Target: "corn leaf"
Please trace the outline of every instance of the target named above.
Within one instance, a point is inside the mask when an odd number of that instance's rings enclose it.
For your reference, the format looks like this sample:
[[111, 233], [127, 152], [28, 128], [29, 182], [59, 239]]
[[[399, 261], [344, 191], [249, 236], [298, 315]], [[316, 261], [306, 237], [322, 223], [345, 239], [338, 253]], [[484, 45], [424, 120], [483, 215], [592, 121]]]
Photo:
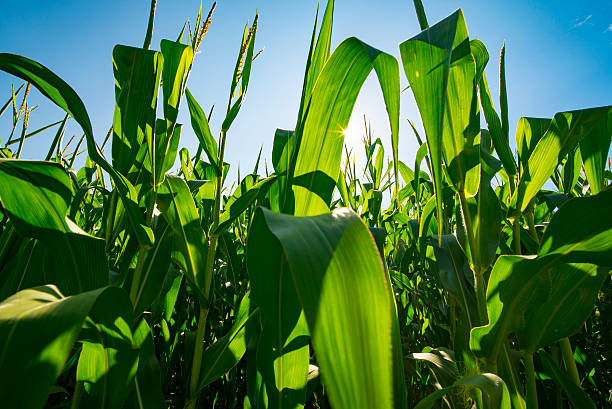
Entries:
[[[470, 344], [475, 354], [494, 362], [509, 334], [516, 331], [521, 349], [532, 353], [537, 349], [576, 332], [591, 312], [600, 287], [607, 275], [606, 269], [597, 266], [612, 267], [612, 216], [605, 211], [612, 203], [612, 191], [605, 191], [596, 196], [569, 200], [553, 217], [543, 238], [538, 256], [501, 256], [495, 264], [491, 273], [487, 290], [488, 325], [472, 329]], [[600, 206], [601, 210], [595, 210], [595, 206]]]
[[99, 295], [97, 301], [93, 306], [79, 338], [82, 347], [76, 371], [76, 381], [82, 384], [82, 390], [78, 398], [79, 406], [91, 408], [114, 408], [122, 406], [130, 391], [138, 366], [139, 351], [133, 345], [131, 326], [134, 319], [131, 304], [124, 291], [115, 287], [111, 287]]
[[496, 409], [510, 409], [511, 405], [509, 392], [503, 380], [496, 375], [489, 373], [464, 377], [451, 386], [436, 391], [426, 397], [419, 402], [415, 409], [429, 409], [435, 406], [436, 401], [452, 391], [456, 388], [469, 386], [478, 388], [488, 397], [490, 404], [488, 407]]
[[[295, 286], [297, 298], [302, 305], [331, 405], [336, 408], [366, 408], [393, 407], [392, 352], [390, 347], [392, 333], [391, 302], [386, 275], [373, 239], [366, 227], [357, 215], [346, 209], [339, 209], [327, 214], [313, 217], [294, 217], [275, 214], [264, 209], [258, 209], [251, 228], [247, 251], [247, 261], [252, 280], [252, 297], [267, 315], [261, 297], [272, 279]], [[366, 299], [367, 303], [348, 301]], [[292, 303], [292, 299], [281, 304]]]
[[0, 69], [25, 80], [33, 84], [40, 92], [73, 117], [82, 128], [86, 137], [88, 153], [92, 160], [102, 167], [112, 178], [119, 193], [120, 198], [128, 214], [128, 220], [139, 242], [145, 246], [150, 246], [153, 241], [153, 232], [145, 225], [143, 217], [138, 208], [138, 199], [137, 194], [132, 184], [105, 159], [95, 142], [91, 123], [83, 102], [69, 85], [55, 74], [37, 62], [15, 54], [0, 53]]
[[105, 249], [104, 240], [88, 235], [66, 217], [73, 194], [71, 181], [63, 168], [55, 163], [47, 162], [0, 160], [0, 202], [15, 228], [21, 235], [39, 240], [45, 247], [43, 270], [43, 277], [37, 279], [55, 283], [65, 294], [74, 294], [99, 288], [109, 284], [109, 269]]
[[200, 380], [199, 389], [203, 388], [229, 371], [238, 363], [245, 353], [252, 334], [249, 333], [247, 324], [250, 320], [254, 320], [258, 317], [260, 312], [259, 308], [251, 303], [250, 298], [250, 293], [247, 293], [242, 300], [232, 327], [229, 332], [207, 348], [204, 352], [203, 360], [203, 364], [200, 375]]
[[[112, 151], [113, 167], [123, 174], [127, 175], [135, 160], [141, 146], [146, 143], [148, 149], [150, 162], [154, 153], [154, 136], [158, 89], [161, 77], [163, 64], [163, 56], [158, 52], [132, 47], [117, 45], [113, 50], [113, 66], [115, 81], [115, 109], [113, 121], [113, 138]], [[146, 164], [149, 171], [153, 168], [151, 162]]]
[[[425, 128], [432, 168], [435, 192], [437, 197], [436, 208], [438, 215], [442, 215], [442, 161], [446, 163], [450, 179], [456, 190], [464, 193], [468, 197], [476, 194], [478, 190], [479, 174], [478, 155], [473, 146], [474, 140], [480, 130], [479, 115], [475, 84], [476, 76], [476, 63], [471, 53], [467, 29], [462, 11], [458, 10], [450, 16], [412, 38], [400, 44], [400, 49], [404, 70], [410, 84]], [[442, 217], [438, 216], [439, 230], [441, 230]]]
[[607, 118], [602, 120], [593, 130], [592, 132], [583, 138], [580, 142], [580, 151], [584, 165], [584, 171], [590, 187], [591, 193], [596, 194], [603, 190], [605, 185], [604, 176], [604, 172], [612, 135], [612, 108], [608, 113]]
[[166, 175], [165, 180], [158, 192], [158, 203], [161, 213], [175, 234], [173, 258], [177, 259], [189, 282], [198, 296], [202, 307], [206, 305], [212, 277], [205, 277], [206, 263], [208, 248], [206, 237], [200, 223], [198, 212], [193, 198], [185, 181], [176, 176]]
[[612, 106], [601, 107], [567, 112], [556, 113], [547, 131], [538, 142], [530, 156], [522, 173], [517, 189], [512, 198], [512, 203], [514, 207], [522, 212], [526, 209], [530, 202], [554, 171], [563, 158], [567, 156], [581, 140], [592, 132], [594, 128], [600, 125], [602, 121], [606, 121]]
[[127, 295], [119, 288], [103, 288], [68, 297], [64, 297], [54, 286], [49, 285], [20, 291], [0, 304], [0, 350], [4, 351], [0, 356], [0, 366], [4, 373], [10, 374], [0, 385], [0, 394], [6, 407], [42, 408], [51, 389], [69, 356], [87, 317], [101, 295], [109, 291], [109, 296], [102, 298], [100, 308], [109, 307], [118, 300], [127, 299]]
[[376, 72], [383, 94], [391, 129], [392, 138], [396, 138], [399, 127], [399, 68], [395, 58], [371, 47], [356, 38], [348, 38], [339, 45], [327, 62], [316, 83], [305, 120], [298, 139], [298, 149], [292, 181], [292, 186], [295, 197], [295, 216], [315, 215], [329, 211], [333, 191], [339, 174], [344, 138], [343, 131], [348, 124], [352, 110], [363, 83], [373, 68]]

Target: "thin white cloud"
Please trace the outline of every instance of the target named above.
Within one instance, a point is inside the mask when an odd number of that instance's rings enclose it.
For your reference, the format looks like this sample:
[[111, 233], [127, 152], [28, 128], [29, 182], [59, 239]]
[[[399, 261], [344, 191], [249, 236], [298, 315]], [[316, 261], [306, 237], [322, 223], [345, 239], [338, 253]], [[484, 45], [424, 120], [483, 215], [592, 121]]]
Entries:
[[603, 32], [612, 32], [612, 24], [610, 24], [610, 26]]
[[574, 24], [573, 28], [581, 27], [583, 25], [592, 18], [592, 14], [589, 15], [581, 21], [580, 21], [575, 24]]

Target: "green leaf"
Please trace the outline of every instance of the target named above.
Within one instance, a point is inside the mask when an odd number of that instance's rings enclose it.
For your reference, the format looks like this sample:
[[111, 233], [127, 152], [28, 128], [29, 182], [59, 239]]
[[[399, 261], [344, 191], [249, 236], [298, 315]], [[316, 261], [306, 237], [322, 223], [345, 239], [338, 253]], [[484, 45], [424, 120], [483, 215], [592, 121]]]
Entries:
[[[146, 142], [149, 154], [149, 161], [154, 153], [154, 136], [157, 101], [157, 97], [163, 64], [163, 56], [158, 52], [128, 46], [118, 45], [113, 48], [113, 66], [115, 81], [115, 109], [113, 121], [113, 132], [112, 155], [114, 168], [126, 176], [134, 162], [139, 149]], [[151, 163], [147, 163], [147, 169], [152, 169]]]
[[528, 162], [530, 157], [538, 142], [546, 132], [551, 122], [551, 119], [545, 118], [521, 117], [517, 125], [516, 136], [517, 152], [519, 160], [519, 171], [521, 175], [528, 167]]
[[490, 93], [484, 69], [489, 58], [489, 54], [484, 45], [480, 40], [475, 39], [470, 42], [470, 47], [476, 62], [477, 66], [482, 66], [482, 69], [476, 70], [482, 74], [478, 83], [480, 94], [480, 100], [482, 105], [484, 116], [488, 126], [492, 141], [508, 175], [515, 175], [517, 171], [516, 165], [510, 148], [508, 134], [503, 133], [501, 121], [494, 107]]
[[[327, 214], [313, 217], [294, 217], [276, 214], [261, 208], [256, 211], [247, 247], [247, 261], [252, 280], [252, 296], [267, 316], [260, 297], [270, 292], [270, 280], [286, 282], [295, 287], [297, 298], [302, 305], [331, 405], [336, 408], [393, 408], [392, 350], [388, 347], [392, 341], [392, 302], [386, 275], [374, 242], [367, 228], [356, 214], [346, 209], [339, 209]], [[294, 303], [294, 299], [286, 300], [283, 305]], [[367, 303], [350, 301], [368, 299]]]
[[315, 38], [318, 16], [318, 6], [312, 36], [309, 54], [306, 67], [298, 117], [298, 124], [303, 120], [308, 108], [316, 82], [330, 55], [330, 51], [333, 22], [334, 0], [328, 0], [321, 26], [317, 40], [315, 45]]
[[573, 407], [578, 408], [591, 409], [595, 409], [596, 407], [595, 403], [591, 400], [587, 393], [574, 383], [568, 375], [563, 372], [546, 352], [540, 351], [538, 355], [540, 357], [544, 371], [548, 375], [559, 385], [563, 388]]
[[500, 409], [510, 409], [511, 405], [509, 392], [503, 380], [496, 375], [488, 373], [464, 377], [458, 381], [452, 386], [438, 390], [427, 396], [419, 402], [415, 409], [430, 409], [435, 405], [436, 401], [456, 388], [469, 386], [479, 388], [482, 392], [488, 396], [490, 404], [489, 408]]
[[22, 236], [35, 238], [45, 245], [45, 253], [43, 266], [44, 282], [56, 284], [64, 293], [75, 294], [109, 285], [109, 272], [104, 240], [89, 235], [80, 229], [76, 224], [66, 217], [73, 194], [71, 181], [62, 167], [50, 162], [0, 160], [0, 203], [16, 229]]
[[165, 398], [162, 391], [161, 377], [159, 363], [155, 354], [155, 346], [152, 331], [145, 319], [141, 319], [133, 332], [133, 344], [139, 348], [138, 370], [134, 380], [134, 387], [126, 403], [126, 407], [137, 409], [145, 408], [150, 409], [166, 409], [166, 405]]
[[[612, 191], [605, 191], [596, 196], [570, 200], [553, 216], [543, 238], [538, 256], [500, 256], [491, 273], [487, 290], [488, 325], [472, 329], [470, 344], [475, 354], [494, 362], [507, 336], [512, 332], [516, 332], [521, 350], [532, 353], [538, 349], [578, 331], [592, 310], [598, 291], [607, 275], [606, 269], [590, 263], [594, 263], [607, 267], [612, 265], [612, 217], [604, 210], [612, 205]], [[592, 210], [597, 206], [601, 207], [600, 211]]]
[[89, 155], [93, 161], [100, 165], [112, 178], [119, 193], [119, 196], [127, 211], [129, 221], [139, 242], [145, 246], [151, 246], [153, 239], [153, 233], [144, 223], [144, 219], [138, 208], [138, 199], [136, 191], [129, 181], [112, 166], [103, 156], [96, 144], [94, 139], [92, 126], [84, 104], [75, 92], [66, 82], [42, 65], [30, 59], [14, 54], [0, 53], [0, 69], [25, 80], [33, 84], [40, 92], [73, 117], [82, 128], [85, 133]]
[[603, 190], [605, 186], [604, 176], [604, 172], [612, 135], [612, 108], [608, 113], [607, 118], [600, 121], [590, 134], [586, 135], [580, 142], [580, 150], [582, 157], [586, 177], [589, 183], [590, 189], [592, 194], [596, 194]]
[[[479, 175], [478, 156], [473, 144], [480, 130], [479, 113], [475, 83], [476, 77], [476, 63], [471, 53], [467, 29], [462, 11], [458, 10], [453, 14], [414, 37], [400, 44], [400, 50], [405, 73], [411, 86], [425, 129], [431, 160], [435, 192], [437, 198], [436, 207], [438, 215], [442, 215], [442, 160], [446, 163], [450, 179], [456, 190], [465, 193], [468, 197], [476, 194], [478, 190]], [[438, 216], [438, 224], [441, 231], [442, 216]]]
[[453, 235], [444, 235], [441, 240], [442, 245], [438, 247], [438, 243], [434, 243], [433, 247], [439, 272], [440, 280], [443, 286], [459, 304], [464, 312], [470, 329], [476, 326], [481, 322], [478, 311], [474, 283], [474, 276], [468, 261], [455, 236]]
[[217, 170], [218, 175], [220, 172], [218, 162], [217, 144], [210, 130], [208, 120], [202, 109], [189, 90], [187, 88], [185, 94], [186, 94], [191, 120], [192, 127], [199, 141], [200, 145], [206, 154], [209, 161]]
[[563, 158], [586, 136], [590, 134], [594, 128], [600, 125], [602, 120], [605, 121], [612, 107], [611, 106], [556, 113], [547, 131], [538, 142], [529, 158], [523, 171], [517, 189], [512, 198], [513, 205], [522, 212], [526, 209], [530, 202], [554, 171]]
[[353, 37], [343, 41], [330, 57], [317, 80], [303, 125], [298, 131], [298, 147], [292, 181], [295, 198], [295, 215], [301, 216], [321, 214], [328, 211], [339, 172], [344, 140], [343, 130], [347, 127], [356, 99], [365, 80], [371, 71], [375, 69], [382, 90], [391, 129], [392, 138], [396, 138], [399, 126], [399, 71], [397, 59], [370, 46]]
[[128, 297], [120, 288], [103, 288], [68, 297], [64, 297], [54, 286], [45, 286], [20, 291], [0, 304], [0, 366], [5, 374], [10, 374], [0, 385], [0, 394], [6, 407], [35, 408], [42, 408], [50, 390], [71, 352], [78, 335], [88, 315], [100, 296], [108, 291], [113, 295], [105, 298], [99, 308], [110, 307], [107, 303]]
[[[134, 306], [134, 312], [136, 316], [147, 310], [152, 303], [159, 295], [163, 285], [163, 281], [168, 271], [170, 264], [171, 252], [176, 238], [173, 234], [172, 228], [162, 219], [157, 221], [157, 226], [155, 232], [155, 245], [144, 254], [146, 258], [142, 267], [140, 278], [138, 284], [132, 281], [133, 295], [132, 301]], [[136, 279], [133, 276], [132, 280]]]
[[114, 408], [122, 406], [130, 391], [138, 366], [138, 349], [133, 346], [132, 339], [131, 325], [134, 319], [131, 304], [123, 289], [111, 287], [99, 295], [98, 300], [89, 313], [89, 317], [79, 337], [82, 347], [76, 371], [76, 381], [82, 384], [83, 392], [77, 397], [80, 406], [91, 408]]
[[177, 176], [166, 175], [165, 180], [158, 192], [158, 205], [163, 216], [171, 227], [175, 234], [174, 244], [177, 251], [172, 257], [178, 257], [179, 263], [193, 289], [197, 294], [202, 305], [206, 305], [212, 277], [205, 276], [208, 247], [206, 237], [200, 225], [200, 221], [196, 205], [185, 181]]
[[250, 340], [247, 331], [247, 324], [250, 320], [258, 318], [260, 309], [256, 306], [251, 304], [249, 291], [247, 294], [243, 297], [232, 327], [229, 332], [207, 348], [204, 352], [203, 359], [203, 365], [200, 374], [200, 380], [199, 389], [201, 389], [217, 379], [229, 371], [238, 363], [245, 353], [248, 344]]
[[214, 233], [218, 233], [228, 228], [232, 222], [251, 206], [261, 194], [265, 195], [270, 186], [276, 179], [276, 174], [264, 179], [259, 180], [257, 175], [250, 174], [245, 177], [229, 199], [225, 205], [223, 212], [219, 215], [219, 224]]

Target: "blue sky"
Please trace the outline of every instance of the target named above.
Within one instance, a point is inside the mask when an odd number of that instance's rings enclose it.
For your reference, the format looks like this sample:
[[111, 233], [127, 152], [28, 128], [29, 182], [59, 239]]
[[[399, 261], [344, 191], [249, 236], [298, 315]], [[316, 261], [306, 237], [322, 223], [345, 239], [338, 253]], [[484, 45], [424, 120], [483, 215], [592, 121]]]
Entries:
[[[463, 9], [471, 38], [480, 38], [492, 54], [487, 73], [492, 95], [498, 95], [498, 55], [504, 40], [506, 45], [506, 66], [512, 141], [516, 124], [521, 116], [553, 117], [554, 112], [612, 104], [612, 4], [611, 0], [583, 1], [543, 1], [423, 0], [429, 22], [433, 24], [459, 8]], [[265, 49], [254, 65], [248, 93], [242, 109], [229, 134], [226, 158], [232, 165], [233, 176], [239, 163], [243, 174], [253, 167], [261, 144], [265, 158], [270, 158], [274, 131], [277, 127], [293, 128], [297, 114], [305, 64], [317, 4], [315, 0], [286, 1], [264, 0], [221, 0], [217, 7], [211, 28], [195, 60], [188, 87], [206, 111], [213, 103], [218, 107], [211, 124], [214, 133], [219, 129], [244, 22], [252, 19], [257, 9], [260, 15], [256, 47]], [[148, 17], [149, 0], [95, 2], [69, 1], [6, 2], [0, 16], [0, 51], [22, 54], [44, 64], [69, 83], [84, 101], [93, 123], [96, 139], [101, 142], [112, 121], [114, 96], [111, 55], [114, 44], [142, 45]], [[412, 1], [360, 1], [336, 0], [332, 48], [351, 35], [399, 58], [398, 44], [419, 32]], [[381, 93], [373, 76], [368, 79], [358, 100], [348, 130], [348, 146], [357, 149], [358, 159], [363, 156], [360, 141], [364, 113], [371, 120], [375, 135], [382, 138], [389, 151], [389, 131]], [[195, 20], [199, 1], [158, 0], [152, 48], [158, 49], [161, 38], [175, 39], [186, 19]], [[406, 119], [420, 123], [411, 92], [401, 94], [400, 159], [412, 164], [417, 146]], [[62, 112], [34, 91], [30, 103], [41, 104], [32, 115], [29, 130], [63, 118]], [[43, 159], [53, 136], [53, 130], [26, 142], [23, 158]], [[179, 118], [185, 125], [181, 144], [194, 153], [197, 146], [184, 103]], [[19, 80], [0, 72], [0, 98], [3, 104], [10, 95], [11, 84], [20, 85]], [[3, 145], [10, 131], [9, 114], [5, 113], [0, 120], [0, 139]], [[69, 128], [67, 138], [81, 131], [74, 125]], [[203, 5], [205, 15], [212, 2], [207, 1]], [[402, 88], [408, 83], [401, 72]]]

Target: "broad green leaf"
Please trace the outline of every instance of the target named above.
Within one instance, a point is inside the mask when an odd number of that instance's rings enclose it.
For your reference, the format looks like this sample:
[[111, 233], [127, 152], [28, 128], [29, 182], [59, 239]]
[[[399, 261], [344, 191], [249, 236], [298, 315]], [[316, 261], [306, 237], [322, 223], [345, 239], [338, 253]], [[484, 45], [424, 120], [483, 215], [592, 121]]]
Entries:
[[[295, 286], [297, 298], [302, 305], [331, 405], [336, 408], [393, 408], [392, 350], [388, 347], [392, 341], [392, 306], [385, 272], [372, 237], [359, 217], [348, 209], [339, 209], [327, 214], [313, 217], [294, 217], [275, 214], [260, 207], [254, 218], [247, 248], [247, 261], [252, 280], [252, 295], [266, 316], [266, 310], [260, 303], [255, 291], [264, 291], [273, 277], [284, 277], [283, 281]], [[366, 299], [367, 303], [350, 301]], [[284, 302], [294, 303], [293, 299]]]
[[433, 246], [436, 257], [437, 267], [439, 271], [440, 280], [445, 290], [447, 290], [459, 304], [465, 313], [464, 318], [468, 320], [469, 329], [479, 325], [481, 321], [479, 315], [477, 305], [474, 282], [474, 276], [468, 261], [455, 236], [453, 235], [443, 235], [441, 240], [442, 244], [440, 247], [436, 242]]
[[73, 194], [71, 182], [63, 168], [55, 163], [47, 162], [0, 160], [0, 202], [16, 230], [23, 236], [35, 238], [45, 245], [45, 253], [43, 267], [44, 280], [56, 285], [66, 294], [74, 294], [109, 285], [109, 272], [104, 240], [89, 235], [80, 229], [76, 224], [66, 217]]
[[450, 386], [460, 379], [459, 369], [454, 357], [454, 353], [444, 348], [438, 348], [434, 349], [427, 346], [421, 353], [413, 353], [408, 355], [409, 358], [418, 361], [422, 361], [431, 364], [429, 367], [435, 375], [436, 381], [443, 387], [446, 385]]
[[[306, 390], [309, 360], [309, 334], [303, 311], [298, 298], [287, 259], [283, 254], [281, 244], [269, 234], [263, 219], [256, 228], [256, 221], [253, 221], [247, 243], [247, 263], [251, 285], [251, 299], [261, 309], [263, 328], [258, 342], [256, 354], [257, 370], [261, 377], [261, 384], [259, 389], [265, 391], [265, 408], [302, 408], [306, 400]], [[262, 216], [255, 216], [258, 222]], [[262, 210], [257, 210], [257, 215]]]
[[156, 157], [156, 165], [158, 174], [156, 176], [156, 180], [158, 184], [163, 183], [163, 175], [171, 169], [175, 162], [182, 129], [182, 124], [175, 124], [171, 136], [168, 136], [168, 131], [166, 127], [166, 121], [158, 119], [156, 122], [156, 147], [155, 151]]
[[206, 305], [212, 277], [205, 277], [207, 253], [208, 249], [207, 240], [203, 230], [200, 225], [200, 221], [196, 205], [187, 185], [184, 180], [176, 176], [166, 175], [165, 181], [158, 191], [158, 203], [161, 213], [174, 232], [175, 236], [174, 243], [177, 252], [172, 255], [178, 258], [186, 277], [199, 298], [201, 305]]
[[488, 397], [490, 404], [489, 408], [498, 409], [510, 409], [511, 405], [510, 396], [507, 388], [503, 380], [496, 375], [488, 373], [471, 376], [467, 376], [459, 380], [452, 386], [438, 390], [427, 396], [419, 402], [415, 409], [429, 409], [435, 406], [436, 401], [456, 388], [461, 387], [475, 387], [480, 389]]
[[[612, 217], [604, 210], [612, 205], [612, 191], [605, 191], [596, 196], [570, 200], [553, 216], [543, 238], [538, 256], [500, 256], [490, 275], [487, 291], [488, 325], [472, 329], [470, 344], [475, 354], [494, 363], [509, 333], [516, 332], [520, 348], [532, 353], [537, 349], [576, 332], [591, 312], [599, 289], [607, 274], [606, 268], [598, 268], [596, 264], [607, 267], [612, 265]], [[601, 211], [592, 211], [595, 206], [603, 207]]]
[[167, 128], [171, 129], [176, 122], [180, 103], [183, 94], [186, 88], [187, 77], [191, 68], [192, 62], [194, 57], [192, 48], [179, 42], [175, 42], [163, 39], [160, 44], [161, 53], [163, 58], [162, 86], [164, 102], [164, 116], [167, 122]]
[[[113, 134], [112, 153], [113, 165], [116, 170], [125, 175], [128, 173], [138, 153], [139, 148], [146, 143], [150, 160], [154, 153], [154, 136], [158, 89], [161, 77], [163, 64], [163, 56], [158, 52], [128, 46], [118, 45], [113, 50], [113, 68], [115, 80], [115, 109], [113, 121]], [[147, 169], [153, 168], [149, 162]]]
[[[64, 297], [54, 286], [45, 286], [20, 291], [0, 304], [0, 366], [4, 374], [9, 374], [0, 385], [0, 394], [6, 407], [37, 408], [43, 407], [51, 388], [69, 356], [79, 333], [87, 317], [101, 295], [108, 291], [114, 294], [112, 298], [128, 298], [119, 288], [103, 288], [68, 297]], [[108, 297], [103, 303], [110, 302]]]
[[219, 217], [219, 225], [215, 232], [218, 233], [228, 228], [233, 221], [252, 205], [261, 194], [265, 195], [270, 186], [276, 179], [275, 174], [269, 177], [258, 181], [258, 176], [251, 174], [244, 178], [228, 200], [223, 211]]
[[[473, 146], [474, 140], [480, 131], [479, 112], [475, 82], [476, 78], [476, 63], [471, 53], [467, 29], [462, 11], [458, 10], [450, 16], [412, 38], [399, 45], [405, 73], [411, 86], [425, 129], [431, 159], [434, 184], [437, 200], [436, 204], [437, 214], [442, 215], [442, 161], [446, 163], [450, 179], [456, 190], [469, 197], [477, 194], [479, 177], [478, 155]], [[438, 217], [440, 231], [443, 217]]]
[[115, 287], [111, 287], [99, 295], [98, 300], [89, 313], [89, 317], [79, 337], [82, 347], [76, 371], [76, 382], [83, 384], [77, 387], [83, 387], [77, 398], [80, 406], [91, 408], [114, 408], [122, 406], [129, 393], [137, 370], [139, 351], [133, 345], [131, 326], [133, 319], [132, 305], [122, 289]]
[[159, 295], [163, 285], [163, 281], [168, 271], [170, 263], [171, 253], [176, 238], [173, 234], [173, 229], [162, 219], [157, 221], [157, 227], [155, 231], [155, 241], [154, 246], [145, 253], [145, 260], [138, 278], [138, 282], [135, 282], [136, 277], [132, 277], [130, 294], [134, 308], [134, 312], [136, 316], [148, 309], [153, 302]]
[[134, 379], [134, 386], [126, 403], [125, 407], [129, 408], [138, 409], [144, 408], [151, 409], [166, 409], [166, 405], [165, 398], [162, 392], [162, 384], [159, 363], [155, 354], [155, 346], [152, 331], [145, 319], [141, 319], [133, 331], [133, 344], [139, 348], [138, 370]]
[[103, 156], [100, 150], [95, 143], [92, 126], [84, 104], [75, 92], [66, 82], [42, 65], [30, 59], [14, 54], [0, 53], [0, 69], [25, 80], [33, 84], [40, 92], [73, 117], [82, 128], [86, 137], [88, 153], [92, 160], [102, 167], [112, 178], [119, 193], [119, 197], [126, 208], [129, 222], [140, 243], [145, 246], [151, 246], [153, 239], [153, 233], [144, 223], [144, 219], [138, 208], [138, 199], [136, 191], [129, 181], [110, 164]]
[[517, 189], [513, 195], [512, 202], [517, 210], [524, 211], [533, 197], [534, 197], [554, 171], [563, 158], [585, 137], [591, 133], [595, 127], [599, 126], [601, 122], [606, 120], [611, 108], [610, 106], [558, 113], [556, 113], [547, 131], [538, 142], [530, 156], [522, 173]]
[[516, 131], [516, 139], [517, 151], [519, 162], [519, 173], [522, 174], [528, 167], [528, 162], [530, 157], [538, 142], [546, 132], [551, 122], [551, 119], [545, 118], [522, 117], [519, 120]]
[[604, 178], [604, 172], [610, 146], [610, 142], [612, 137], [612, 110], [611, 108], [606, 119], [601, 121], [593, 130], [590, 134], [586, 135], [580, 142], [580, 150], [582, 157], [586, 177], [589, 183], [590, 189], [592, 194], [596, 194], [603, 190], [605, 185]]
[[[162, 183], [165, 172], [172, 166], [176, 155], [180, 133], [175, 133], [178, 112], [181, 100], [186, 88], [186, 84], [193, 60], [193, 49], [180, 43], [162, 39], [160, 46], [163, 57], [162, 83], [163, 97], [163, 107], [165, 120], [164, 133], [158, 133], [159, 123], [156, 127], [155, 166], [155, 179], [157, 184]], [[170, 164], [169, 155], [172, 159]]]
[[191, 120], [192, 127], [199, 141], [200, 145], [206, 154], [210, 163], [218, 170], [218, 162], [217, 143], [211, 133], [207, 117], [198, 103], [187, 88], [185, 94], [186, 94]]
[[563, 190], [566, 195], [571, 195], [577, 183], [580, 176], [580, 171], [582, 167], [582, 160], [581, 153], [579, 148], [575, 148], [574, 150], [569, 153], [563, 165], [563, 179], [562, 177]]
[[540, 249], [538, 253], [539, 257], [553, 256], [565, 262], [590, 263], [608, 267], [612, 266], [612, 211], [612, 190], [606, 190], [594, 196], [569, 200], [563, 204], [554, 216], [545, 231], [541, 241]]
[[247, 322], [258, 317], [260, 311], [258, 307], [251, 304], [249, 293], [247, 293], [241, 302], [232, 327], [229, 332], [207, 348], [204, 352], [203, 359], [203, 364], [200, 375], [199, 385], [199, 389], [203, 388], [226, 373], [238, 363], [245, 353], [249, 340], [249, 334], [247, 334]]
[[306, 117], [297, 137], [298, 148], [292, 181], [292, 186], [295, 197], [295, 215], [302, 216], [321, 214], [328, 211], [339, 172], [344, 140], [343, 130], [347, 127], [356, 99], [365, 80], [373, 68], [376, 72], [383, 94], [391, 129], [392, 138], [396, 138], [399, 126], [399, 68], [395, 58], [371, 47], [356, 38], [348, 38], [340, 44], [326, 63], [315, 85]]

